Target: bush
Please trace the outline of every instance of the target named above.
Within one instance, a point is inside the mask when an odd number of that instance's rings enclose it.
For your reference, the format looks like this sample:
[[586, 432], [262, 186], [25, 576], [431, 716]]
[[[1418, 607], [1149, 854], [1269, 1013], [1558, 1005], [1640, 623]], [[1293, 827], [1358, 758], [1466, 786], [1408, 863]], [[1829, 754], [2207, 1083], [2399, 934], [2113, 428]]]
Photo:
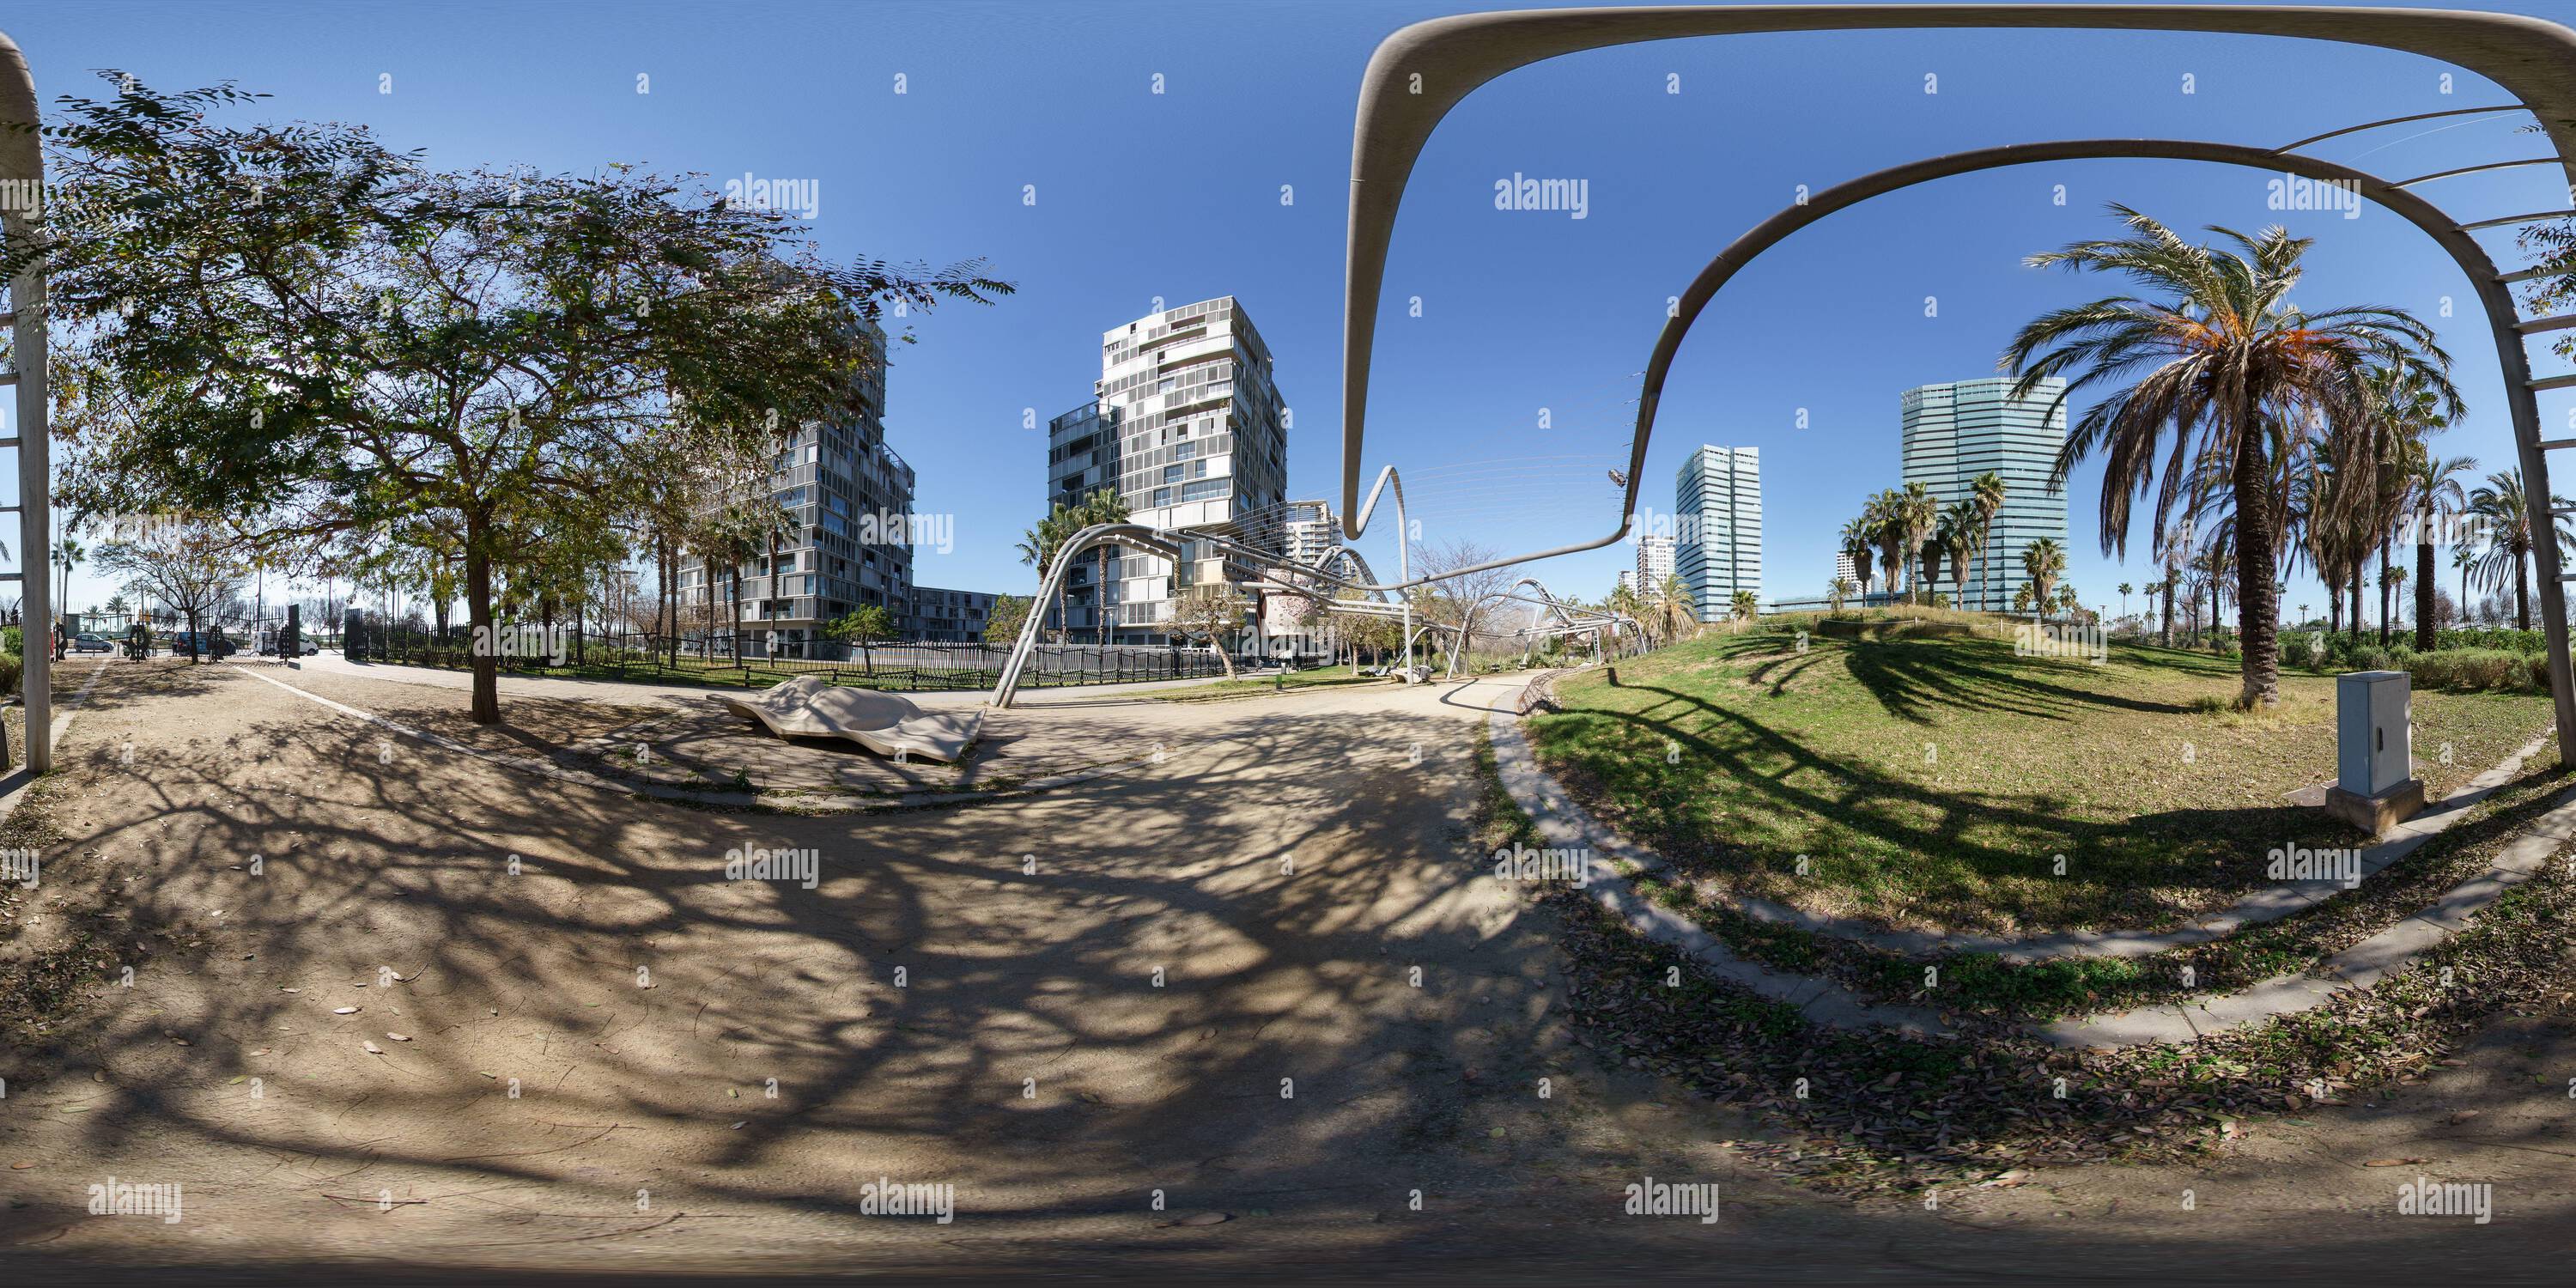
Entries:
[[2450, 648], [2411, 656], [2405, 666], [2415, 687], [2431, 690], [2525, 692], [2547, 692], [2546, 659], [2507, 649]]
[[2286, 633], [2280, 640], [2280, 658], [2283, 665], [2311, 669], [2316, 669], [2321, 659], [2314, 638], [2308, 633]]
[[20, 655], [14, 652], [0, 653], [0, 692], [16, 692], [21, 685], [23, 665]]
[[2545, 634], [2538, 630], [2526, 631], [2500, 627], [2443, 629], [2436, 633], [2436, 646], [2443, 649], [2490, 649], [2529, 653], [2546, 652]]
[[23, 631], [21, 627], [13, 626], [0, 627], [0, 652], [15, 657], [23, 657]]

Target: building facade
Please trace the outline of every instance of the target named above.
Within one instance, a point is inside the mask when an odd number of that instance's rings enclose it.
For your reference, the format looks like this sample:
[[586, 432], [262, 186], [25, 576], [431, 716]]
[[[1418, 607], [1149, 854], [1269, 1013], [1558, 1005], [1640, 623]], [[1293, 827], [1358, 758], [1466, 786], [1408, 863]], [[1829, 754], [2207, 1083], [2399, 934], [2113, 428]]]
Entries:
[[[1272, 380], [1272, 357], [1256, 329], [1232, 296], [1156, 312], [1103, 334], [1100, 379], [1089, 402], [1050, 421], [1047, 500], [1071, 505], [1105, 487], [1118, 493], [1134, 523], [1168, 529], [1198, 529], [1277, 552], [1285, 544], [1285, 406]], [[1068, 574], [1064, 628], [1075, 641], [1097, 638], [1105, 614], [1112, 643], [1167, 643], [1173, 596], [1190, 586], [1243, 578], [1215, 550], [1186, 540], [1181, 561], [1145, 550], [1112, 549], [1103, 586], [1098, 558], [1084, 557]]]
[[1835, 558], [1834, 580], [1850, 582], [1856, 592], [1860, 585], [1857, 568], [1853, 556], [1847, 552], [1838, 552]]
[[790, 533], [778, 542], [775, 558], [765, 549], [734, 570], [707, 567], [703, 560], [682, 564], [678, 577], [685, 635], [729, 635], [738, 577], [745, 654], [788, 657], [816, 655], [824, 626], [867, 604], [884, 606], [901, 634], [910, 620], [914, 471], [885, 443], [885, 336], [880, 327], [861, 321], [881, 359], [859, 377], [860, 411], [847, 425], [810, 423], [784, 434], [766, 485], [792, 522]]
[[911, 595], [911, 619], [906, 638], [938, 642], [976, 642], [985, 640], [985, 626], [997, 596], [989, 593], [920, 586], [914, 586]]
[[1676, 570], [1676, 538], [1670, 535], [1648, 534], [1639, 538], [1634, 570], [1635, 589], [1651, 598], [1659, 598], [1667, 581]]
[[1674, 550], [1675, 569], [1689, 588], [1695, 615], [1701, 621], [1720, 621], [1730, 616], [1735, 593], [1747, 590], [1760, 599], [1762, 566], [1762, 521], [1758, 449], [1702, 445], [1686, 457], [1678, 473], [1674, 509], [1679, 525]]
[[2046, 379], [2026, 399], [2012, 399], [2013, 378], [1997, 377], [1926, 385], [1905, 391], [1900, 398], [1903, 480], [1923, 483], [1944, 506], [1972, 497], [1974, 480], [1988, 471], [2000, 476], [2005, 488], [2003, 503], [1988, 533], [1985, 552], [1971, 562], [1966, 586], [1953, 584], [1946, 569], [1932, 589], [1951, 594], [1957, 607], [1976, 611], [2009, 612], [2015, 592], [2026, 582], [2021, 555], [2031, 544], [2046, 537], [2064, 547], [2068, 540], [2067, 498], [2062, 487], [2051, 489], [2050, 476], [2067, 433], [2062, 380]]

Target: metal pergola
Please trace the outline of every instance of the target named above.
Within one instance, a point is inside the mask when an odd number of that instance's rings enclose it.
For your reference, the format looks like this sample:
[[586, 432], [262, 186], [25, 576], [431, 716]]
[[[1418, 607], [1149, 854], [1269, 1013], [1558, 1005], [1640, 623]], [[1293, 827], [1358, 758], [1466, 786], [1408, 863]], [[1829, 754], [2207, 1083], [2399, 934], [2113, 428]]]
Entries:
[[[1768, 32], [1879, 29], [2087, 29], [2213, 32], [2318, 39], [2391, 48], [2447, 61], [2486, 77], [2512, 94], [2515, 102], [2364, 123], [2272, 148], [2189, 140], [2079, 140], [2018, 144], [1928, 159], [1863, 175], [1783, 210], [1738, 239], [1701, 271], [1666, 322], [1643, 377], [1618, 526], [1597, 539], [1451, 570], [1455, 576], [1606, 546], [1629, 535], [1663, 382], [1682, 339], [1721, 286], [1754, 257], [1811, 222], [1861, 201], [1929, 180], [2031, 162], [2077, 158], [2171, 158], [2248, 165], [2347, 183], [2430, 234], [2472, 280], [2498, 346], [2534, 533], [2555, 531], [2546, 453], [2576, 446], [2576, 437], [2542, 439], [2535, 395], [2576, 385], [2576, 375], [2532, 378], [2526, 340], [2576, 327], [2576, 315], [2523, 319], [2509, 286], [2545, 275], [2539, 266], [2501, 273], [2470, 232], [2576, 215], [2567, 208], [2458, 221], [2409, 189], [2456, 175], [2517, 166], [2556, 165], [2576, 193], [2576, 33], [2553, 22], [2515, 15], [2433, 10], [2217, 5], [1937, 4], [1564, 9], [1458, 15], [1405, 26], [1380, 44], [1364, 73], [1356, 120], [1346, 266], [1343, 503], [1345, 540], [1361, 537], [1378, 495], [1395, 480], [1392, 465], [1381, 471], [1364, 505], [1358, 495], [1374, 332], [1394, 221], [1414, 162], [1446, 111], [1485, 83], [1511, 70], [1563, 54], [1655, 40]], [[2390, 179], [2300, 155], [2298, 149], [2346, 134], [2413, 119], [2525, 110], [2539, 121], [2553, 154]], [[2576, 686], [2571, 680], [2562, 568], [2555, 542], [2544, 535], [2534, 546], [2562, 761], [2576, 765]]]

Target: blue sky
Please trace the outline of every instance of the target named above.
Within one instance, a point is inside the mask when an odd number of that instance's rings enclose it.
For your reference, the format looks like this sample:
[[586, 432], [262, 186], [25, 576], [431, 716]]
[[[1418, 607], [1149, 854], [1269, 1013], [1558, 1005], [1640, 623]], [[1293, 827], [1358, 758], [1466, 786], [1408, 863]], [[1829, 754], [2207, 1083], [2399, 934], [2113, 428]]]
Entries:
[[[1044, 494], [1044, 419], [1088, 397], [1100, 332], [1165, 304], [1235, 294], [1269, 341], [1291, 413], [1290, 493], [1338, 498], [1341, 286], [1350, 141], [1358, 76], [1376, 42], [1408, 21], [1496, 4], [1264, 3], [336, 4], [90, 2], [16, 5], [7, 20], [49, 100], [109, 66], [170, 88], [228, 79], [273, 96], [266, 115], [362, 122], [441, 165], [508, 164], [577, 171], [617, 160], [712, 176], [817, 180], [816, 236], [828, 254], [942, 261], [981, 255], [1022, 290], [993, 308], [952, 307], [917, 322], [890, 375], [888, 438], [919, 472], [918, 510], [955, 515], [954, 551], [917, 556], [921, 584], [1022, 591], [1035, 580], [1011, 550]], [[2424, 59], [2357, 47], [2251, 38], [2094, 33], [1885, 32], [1662, 42], [1560, 58], [1501, 77], [1453, 110], [1415, 169], [1390, 260], [1364, 466], [1400, 465], [1428, 537], [1527, 551], [1606, 531], [1617, 511], [1605, 468], [1624, 461], [1636, 382], [1670, 297], [1733, 237], [1809, 188], [1921, 156], [2037, 138], [2200, 137], [2275, 146], [2346, 124], [2506, 100], [2484, 80]], [[2492, 350], [2462, 276], [2430, 242], [2392, 214], [2271, 211], [2261, 172], [2157, 161], [2035, 166], [1944, 181], [1840, 213], [1792, 238], [1740, 276], [1693, 331], [1667, 387], [1644, 497], [1666, 511], [1679, 458], [1698, 442], [1763, 449], [1768, 596], [1818, 594], [1831, 571], [1833, 535], [1869, 493], [1898, 481], [1897, 393], [1911, 384], [1988, 375], [2014, 327], [2049, 306], [2107, 293], [2100, 284], [2022, 267], [2022, 256], [2114, 229], [2102, 205], [2118, 199], [2179, 225], [2284, 223], [2319, 240], [2302, 304], [2390, 303], [2442, 322], [2472, 414], [2440, 446], [2504, 469], [2512, 455]], [[2512, 115], [2426, 121], [2333, 141], [2312, 152], [2398, 177], [2547, 151]], [[2467, 219], [2562, 206], [2551, 171], [2529, 168], [2439, 181], [2420, 190]], [[2094, 541], [2098, 469], [2075, 475], [2071, 580], [2097, 605], [2152, 574], [2136, 552], [2123, 568]], [[1587, 181], [1588, 216], [1494, 210], [1493, 182], [1516, 173]], [[1555, 560], [1536, 571], [1559, 590], [1598, 595], [1633, 555], [1623, 546]], [[2481, 235], [2507, 268], [2521, 264], [2506, 228]], [[2576, 20], [2567, 5], [2495, 6]], [[1392, 529], [1372, 529], [1365, 548], [1391, 554]], [[2562, 392], [2542, 407], [2553, 427], [2570, 412]], [[2287, 603], [2325, 602], [2303, 577]]]

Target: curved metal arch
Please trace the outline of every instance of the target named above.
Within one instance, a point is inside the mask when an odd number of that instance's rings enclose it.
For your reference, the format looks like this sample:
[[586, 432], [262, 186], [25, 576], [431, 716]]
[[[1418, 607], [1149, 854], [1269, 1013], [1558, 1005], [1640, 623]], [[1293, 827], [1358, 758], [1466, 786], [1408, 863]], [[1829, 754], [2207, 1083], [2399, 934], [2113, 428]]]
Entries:
[[[1452, 107], [1489, 81], [1517, 68], [1569, 53], [1646, 41], [1749, 33], [1875, 29], [2063, 29], [2189, 31], [2306, 38], [2390, 48], [2446, 60], [2497, 82], [2538, 117], [2572, 182], [2576, 180], [2576, 30], [2521, 15], [2402, 9], [2293, 6], [2015, 4], [1680, 6], [1542, 10], [1458, 15], [1409, 25], [1380, 42], [1364, 73], [1355, 124], [1346, 256], [1344, 376], [1342, 410], [1345, 539], [1362, 536], [1367, 512], [1357, 505], [1374, 334], [1395, 218], [1413, 165], [1433, 130]], [[1654, 409], [1651, 396], [1641, 398], [1618, 528], [1602, 538], [1458, 569], [1470, 573], [1596, 548], [1624, 539], [1631, 529]], [[2285, 150], [2263, 154], [2269, 164], [2317, 178]], [[2576, 761], [2576, 719], [2563, 707], [2564, 750]], [[2553, 640], [2553, 657], [2563, 674], [2566, 649]]]
[[[2373, 175], [2333, 163], [2241, 145], [2185, 140], [2073, 140], [2010, 145], [1930, 158], [1877, 171], [1811, 195], [1806, 204], [1787, 207], [1739, 237], [1708, 264], [1683, 293], [1674, 315], [1668, 319], [1645, 371], [1634, 454], [1641, 465], [1665, 378], [1684, 336], [1719, 290], [1758, 255], [1825, 216], [1881, 195], [1934, 180], [2036, 162], [2078, 159], [2167, 159], [2201, 161], [2283, 171], [2354, 185], [2359, 193], [2422, 229], [2455, 261], [2480, 299], [2493, 333], [2534, 525], [2551, 523], [2547, 466], [2540, 445], [2540, 423], [2518, 311], [2504, 279], [2482, 246], [2443, 211], [2420, 196]], [[2576, 699], [2568, 675], [2567, 626], [2556, 549], [2535, 549], [2562, 753], [2576, 764]]]

